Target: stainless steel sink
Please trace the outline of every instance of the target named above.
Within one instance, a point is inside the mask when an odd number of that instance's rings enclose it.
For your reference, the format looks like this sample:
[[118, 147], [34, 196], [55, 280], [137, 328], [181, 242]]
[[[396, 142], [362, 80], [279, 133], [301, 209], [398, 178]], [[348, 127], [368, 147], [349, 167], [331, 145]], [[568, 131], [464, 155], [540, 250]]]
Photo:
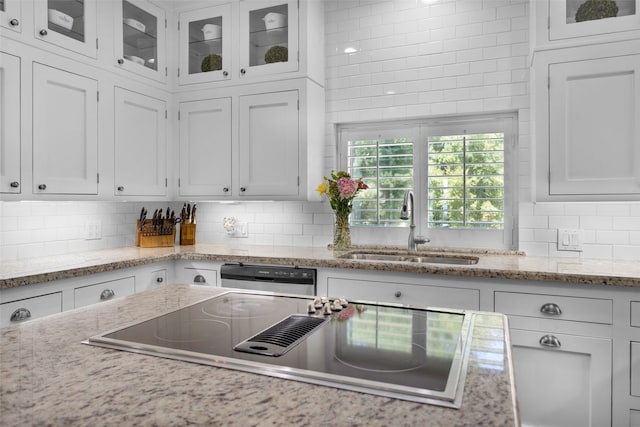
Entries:
[[417, 263], [436, 264], [474, 265], [478, 263], [479, 258], [475, 256], [459, 255], [450, 255], [430, 254], [426, 255], [374, 253], [362, 252], [352, 252], [340, 256], [337, 258], [366, 261], [380, 261], [403, 262]]

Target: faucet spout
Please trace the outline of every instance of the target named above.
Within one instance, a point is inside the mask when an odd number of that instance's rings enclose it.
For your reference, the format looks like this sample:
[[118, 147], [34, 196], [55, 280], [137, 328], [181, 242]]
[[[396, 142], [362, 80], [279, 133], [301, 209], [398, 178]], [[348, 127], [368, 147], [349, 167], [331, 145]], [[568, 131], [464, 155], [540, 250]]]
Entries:
[[402, 208], [400, 214], [400, 219], [405, 220], [410, 220], [410, 230], [408, 238], [408, 251], [413, 253], [417, 251], [417, 244], [423, 244], [429, 242], [429, 239], [427, 239], [422, 236], [414, 236], [416, 225], [415, 227], [414, 214], [414, 194], [412, 190], [407, 190], [404, 195]]

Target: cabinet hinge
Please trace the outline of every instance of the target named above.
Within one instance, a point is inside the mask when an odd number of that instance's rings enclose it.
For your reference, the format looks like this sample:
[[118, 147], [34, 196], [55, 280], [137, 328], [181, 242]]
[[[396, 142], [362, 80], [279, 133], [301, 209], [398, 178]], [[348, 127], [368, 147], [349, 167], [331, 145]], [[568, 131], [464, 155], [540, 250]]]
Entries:
[[547, 80], [547, 88], [550, 89], [550, 77], [548, 77]]
[[300, 176], [297, 176], [297, 185], [299, 188], [300, 184]]
[[297, 109], [299, 112], [300, 108], [300, 102], [301, 101], [297, 100]]
[[99, 91], [97, 91], [96, 94], [96, 101], [99, 102]]
[[182, 112], [178, 111], [178, 120], [181, 120], [181, 113]]
[[165, 188], [168, 187], [168, 178], [165, 178]]
[[99, 173], [97, 173], [97, 184], [101, 183], [100, 182], [99, 177]]
[[548, 16], [547, 19], [547, 28], [549, 31], [550, 27], [550, 16]]
[[96, 50], [100, 49], [99, 48], [99, 42], [97, 37], [96, 39]]
[[167, 24], [167, 19], [164, 20], [165, 26], [166, 29], [168, 25]]
[[168, 77], [168, 67], [165, 67], [165, 76]]
[[179, 32], [180, 30], [180, 21], [177, 22], [177, 28]]
[[181, 180], [179, 177], [178, 182], [178, 187], [181, 187]]
[[178, 66], [177, 73], [177, 77], [180, 77], [180, 69]]
[[165, 119], [168, 119], [168, 112], [169, 111], [165, 110]]

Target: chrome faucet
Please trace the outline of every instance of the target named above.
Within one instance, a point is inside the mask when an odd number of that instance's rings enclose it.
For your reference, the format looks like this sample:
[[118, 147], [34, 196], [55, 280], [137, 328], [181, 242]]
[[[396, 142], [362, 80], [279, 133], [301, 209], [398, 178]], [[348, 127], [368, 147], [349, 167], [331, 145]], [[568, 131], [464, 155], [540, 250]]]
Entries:
[[400, 219], [405, 220], [410, 219], [410, 231], [408, 239], [408, 251], [412, 253], [417, 252], [417, 244], [424, 244], [430, 241], [422, 236], [414, 236], [415, 229], [414, 214], [414, 195], [412, 190], [407, 190], [404, 195], [403, 203], [400, 215]]

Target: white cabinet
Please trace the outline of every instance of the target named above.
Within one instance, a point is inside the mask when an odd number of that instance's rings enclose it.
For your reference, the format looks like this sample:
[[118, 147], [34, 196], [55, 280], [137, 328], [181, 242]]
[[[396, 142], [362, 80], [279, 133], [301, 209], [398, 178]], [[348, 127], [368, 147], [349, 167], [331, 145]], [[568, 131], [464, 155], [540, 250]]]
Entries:
[[115, 165], [115, 194], [120, 196], [165, 196], [167, 191], [167, 162], [166, 129], [167, 113], [165, 101], [121, 88], [115, 87], [115, 138], [114, 145], [115, 153], [114, 157]]
[[595, 47], [573, 49], [566, 51], [551, 51], [538, 54], [536, 69], [536, 129], [538, 145], [538, 178], [537, 191], [539, 200], [621, 200], [640, 199], [640, 123], [637, 119], [640, 115], [640, 44], [636, 43], [612, 43], [605, 52]]
[[20, 126], [21, 122], [20, 107], [21, 103], [20, 96], [20, 74], [21, 66], [19, 57], [0, 52], [0, 169], [0, 193], [21, 193], [21, 187], [20, 151], [21, 137]]
[[0, 305], [0, 328], [5, 327], [22, 322], [53, 314], [62, 312], [62, 292], [54, 292], [52, 293], [44, 294], [18, 300], [3, 302]]
[[98, 84], [96, 80], [34, 62], [33, 67], [33, 192], [39, 194], [98, 194], [98, 140], [97, 123], [98, 119], [97, 100]]
[[199, 262], [188, 262], [178, 262], [176, 266], [176, 283], [201, 285], [206, 286], [218, 286], [218, 272], [220, 264], [219, 263]]
[[232, 58], [231, 33], [232, 29], [231, 12], [231, 4], [217, 6], [181, 13], [179, 19], [179, 60], [178, 79], [180, 84], [184, 84], [223, 80], [231, 78]]
[[22, 25], [21, 10], [21, 0], [0, 0], [0, 27], [4, 27], [17, 32], [21, 32]]
[[538, 45], [571, 41], [592, 42], [598, 37], [632, 37], [640, 28], [640, 0], [619, 0], [615, 2], [616, 7], [611, 9], [604, 7], [598, 7], [600, 14], [594, 15], [586, 12], [585, 0], [543, 0], [531, 2], [535, 9], [537, 33], [536, 41]]
[[544, 294], [535, 294], [497, 291], [495, 295], [495, 311], [507, 314], [509, 318], [516, 386], [523, 425], [566, 426], [570, 425], [595, 426], [611, 425], [612, 361], [612, 340], [608, 336], [596, 336], [603, 330], [605, 335], [613, 321], [613, 305], [611, 299], [604, 299]]
[[34, 30], [36, 39], [46, 42], [95, 58], [97, 50], [97, 15], [96, 0], [36, 0], [34, 4]]
[[232, 113], [231, 109], [232, 101], [230, 97], [226, 98], [186, 102], [179, 103], [179, 131], [180, 161], [179, 193], [180, 197], [217, 196], [231, 196], [232, 166]]
[[116, 66], [146, 77], [165, 82], [167, 77], [166, 52], [166, 39], [167, 23], [164, 10], [149, 1], [141, 0], [118, 0], [114, 2], [115, 30], [115, 50]]
[[299, 100], [297, 91], [268, 93], [244, 96], [240, 96], [240, 117], [239, 150], [240, 196], [298, 196], [299, 171], [298, 104]]
[[76, 308], [134, 294], [136, 292], [135, 285], [135, 276], [123, 278], [74, 288], [74, 307]]
[[240, 64], [240, 77], [249, 77], [261, 75], [297, 71], [299, 58], [298, 47], [298, 0], [260, 0], [240, 1], [239, 42]]

